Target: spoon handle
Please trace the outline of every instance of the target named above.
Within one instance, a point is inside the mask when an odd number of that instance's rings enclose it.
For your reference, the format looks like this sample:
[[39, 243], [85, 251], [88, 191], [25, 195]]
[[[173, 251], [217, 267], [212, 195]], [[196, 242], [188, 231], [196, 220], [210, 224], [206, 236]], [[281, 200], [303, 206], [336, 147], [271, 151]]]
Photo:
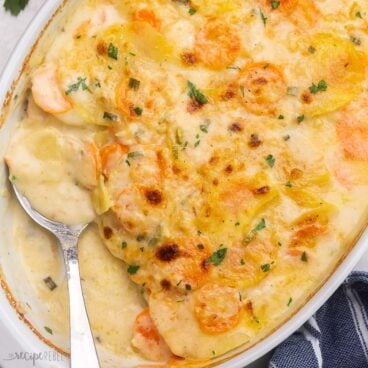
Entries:
[[70, 307], [71, 354], [71, 368], [82, 368], [86, 367], [91, 368], [100, 368], [100, 366], [90, 326], [83, 296], [81, 285], [77, 248], [78, 238], [66, 240], [67, 245], [59, 238], [62, 243], [62, 247], [64, 251], [64, 257], [68, 282]]

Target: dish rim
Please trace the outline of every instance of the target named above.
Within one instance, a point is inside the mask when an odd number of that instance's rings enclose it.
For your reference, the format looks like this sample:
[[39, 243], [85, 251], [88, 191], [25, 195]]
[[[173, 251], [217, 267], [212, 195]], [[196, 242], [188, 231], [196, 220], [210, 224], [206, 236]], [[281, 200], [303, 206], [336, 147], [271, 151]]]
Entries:
[[[326, 277], [324, 282], [310, 294], [306, 302], [284, 321], [265, 337], [243, 351], [230, 358], [225, 358], [221, 361], [212, 365], [221, 368], [240, 368], [253, 362], [269, 352], [298, 329], [320, 308], [337, 289], [359, 261], [368, 247], [368, 234], [367, 223], [361, 231], [351, 242], [345, 253], [333, 269]], [[50, 25], [70, 0], [58, 0], [45, 2], [24, 32], [13, 51], [0, 77], [0, 130], [6, 121], [11, 105], [14, 92], [25, 70], [32, 55], [44, 33], [48, 30]], [[13, 335], [26, 350], [32, 347], [32, 342], [24, 339], [14, 332], [15, 324], [24, 322], [35, 335], [32, 335], [60, 353], [60, 349], [42, 336], [23, 315], [22, 321], [15, 322], [7, 318], [2, 318], [2, 322], [6, 325], [8, 332]], [[19, 318], [22, 315], [17, 308], [15, 299], [7, 285], [5, 277], [2, 273], [0, 263], [0, 292], [4, 294], [11, 307], [17, 312]], [[4, 308], [0, 300], [0, 312]]]

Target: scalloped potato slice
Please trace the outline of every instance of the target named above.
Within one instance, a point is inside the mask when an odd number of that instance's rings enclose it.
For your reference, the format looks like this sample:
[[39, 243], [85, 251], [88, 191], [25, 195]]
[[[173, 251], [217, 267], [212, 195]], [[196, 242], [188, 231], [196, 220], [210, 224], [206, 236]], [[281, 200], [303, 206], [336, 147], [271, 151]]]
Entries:
[[268, 178], [261, 173], [252, 178], [232, 178], [211, 189], [207, 196], [199, 214], [196, 220], [196, 224], [199, 229], [207, 231], [218, 239], [229, 239], [241, 235], [244, 230], [248, 228], [253, 218], [263, 210], [272, 204], [279, 196], [279, 192], [268, 183]]
[[130, 42], [135, 49], [138, 55], [146, 57], [156, 62], [161, 63], [165, 61], [175, 61], [174, 50], [174, 46], [169, 43], [167, 39], [150, 24], [146, 22], [139, 21], [135, 21], [130, 24], [128, 30], [128, 42]]
[[[306, 57], [306, 70], [310, 70], [308, 85], [302, 97], [304, 103], [304, 110], [307, 115], [313, 117], [329, 113], [334, 111], [346, 105], [359, 95], [362, 89], [361, 83], [364, 78], [364, 66], [361, 59], [352, 42], [341, 38], [331, 34], [321, 33], [312, 36], [306, 40], [304, 44], [306, 48], [311, 47], [314, 52]], [[309, 91], [309, 87], [313, 84], [317, 85], [321, 81], [325, 81], [327, 85], [327, 89], [313, 94]]]
[[[238, 293], [232, 287], [224, 287], [223, 292], [217, 293], [216, 300], [212, 294], [214, 290], [211, 286], [205, 286], [204, 289], [200, 290], [193, 296], [168, 295], [167, 293], [160, 293], [150, 296], [149, 303], [150, 313], [153, 320], [159, 331], [174, 354], [189, 359], [209, 359], [222, 354], [243, 344], [249, 341], [254, 332], [256, 323], [252, 321], [250, 312], [247, 310], [246, 301], [241, 301]], [[233, 327], [229, 330], [221, 333], [209, 333], [202, 330], [200, 323], [193, 312], [197, 308], [201, 309], [205, 308], [206, 312], [201, 315], [201, 323], [205, 323], [209, 322], [211, 326], [213, 320], [212, 313], [218, 314], [220, 319], [224, 321], [224, 326]], [[230, 317], [232, 323], [226, 322], [226, 317]], [[206, 302], [207, 308], [202, 304]]]

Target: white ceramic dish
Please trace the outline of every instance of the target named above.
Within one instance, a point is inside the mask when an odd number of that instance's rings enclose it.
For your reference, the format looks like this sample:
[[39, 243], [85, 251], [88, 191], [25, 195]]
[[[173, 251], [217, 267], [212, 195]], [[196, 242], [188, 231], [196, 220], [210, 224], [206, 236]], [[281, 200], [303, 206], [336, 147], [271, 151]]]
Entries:
[[[11, 338], [18, 342], [23, 351], [31, 353], [50, 352], [51, 348], [38, 331], [42, 331], [42, 312], [35, 310], [30, 316], [26, 314], [26, 319], [32, 321], [33, 328], [22, 321], [23, 317], [19, 314], [22, 309], [22, 301], [30, 296], [22, 281], [22, 271], [16, 266], [17, 256], [12, 247], [12, 239], [8, 230], [11, 226], [11, 218], [7, 218], [6, 213], [9, 198], [6, 194], [0, 198], [0, 215], [3, 220], [0, 230], [0, 280], [3, 288], [0, 288], [0, 315], [1, 323]], [[24, 34], [7, 65], [0, 80], [0, 107], [4, 106], [0, 112], [0, 123], [5, 122], [0, 131], [0, 161], [6, 150], [8, 139], [17, 119], [22, 112], [23, 79], [27, 72], [27, 67], [25, 63], [41, 33], [43, 33], [42, 39], [46, 39], [58, 25], [63, 14], [77, 0], [69, 0], [66, 5], [62, 0], [47, 1]], [[285, 339], [298, 328], [325, 302], [344, 280], [368, 248], [368, 231], [364, 231], [360, 239], [330, 277], [313, 297], [291, 318], [273, 333], [253, 347], [244, 352], [240, 348], [230, 353], [225, 357], [227, 361], [217, 363], [216, 367], [227, 368], [244, 367], [265, 354]], [[68, 359], [56, 356], [55, 360], [46, 357], [38, 360], [37, 366], [47, 368], [53, 367], [60, 368], [68, 366]], [[0, 186], [6, 185], [6, 176], [4, 165], [0, 166]], [[7, 294], [7, 284], [17, 302]], [[65, 345], [65, 341], [54, 341], [58, 345]], [[4, 280], [1, 282], [1, 273]]]

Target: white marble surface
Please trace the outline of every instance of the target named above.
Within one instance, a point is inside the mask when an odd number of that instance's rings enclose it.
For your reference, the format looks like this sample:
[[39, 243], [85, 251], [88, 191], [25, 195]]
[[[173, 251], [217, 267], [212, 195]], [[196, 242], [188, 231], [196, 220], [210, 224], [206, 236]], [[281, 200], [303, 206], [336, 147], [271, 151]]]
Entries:
[[[10, 13], [4, 11], [2, 5], [3, 1], [0, 1], [0, 43], [1, 47], [0, 56], [0, 75], [12, 51], [34, 15], [46, 0], [30, 0], [29, 4], [25, 10], [16, 17], [11, 16]], [[14, 362], [10, 362], [3, 360], [12, 352], [22, 350], [17, 347], [17, 342], [12, 340], [12, 338], [3, 334], [0, 334], [0, 368], [29, 368], [33, 366], [32, 362], [26, 362], [20, 361]], [[248, 368], [266, 368], [268, 359], [266, 356]], [[356, 269], [362, 270], [363, 269], [368, 270], [368, 253], [358, 265]], [[1, 327], [2, 323], [0, 317], [0, 330], [4, 330]]]

